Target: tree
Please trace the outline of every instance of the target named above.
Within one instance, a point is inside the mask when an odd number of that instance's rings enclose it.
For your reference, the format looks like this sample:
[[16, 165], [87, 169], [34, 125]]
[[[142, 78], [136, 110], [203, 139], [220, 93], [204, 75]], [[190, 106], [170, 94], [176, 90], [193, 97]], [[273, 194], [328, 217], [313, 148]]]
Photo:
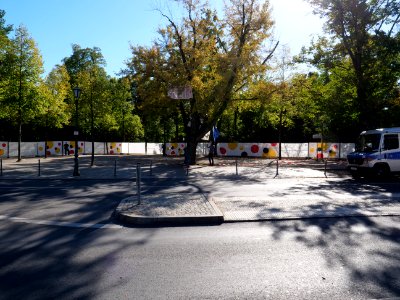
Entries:
[[26, 28], [20, 25], [15, 32], [15, 36], [6, 47], [5, 56], [4, 74], [5, 74], [3, 89], [3, 103], [9, 120], [16, 123], [18, 128], [18, 161], [21, 161], [21, 149], [22, 125], [27, 123], [39, 114], [43, 106], [43, 99], [40, 95], [40, 88], [41, 80], [40, 76], [43, 72], [42, 63], [42, 59], [33, 39], [30, 37]]
[[[265, 43], [271, 35], [270, 31], [273, 25], [270, 15], [268, 1], [262, 2], [254, 0], [231, 0], [225, 8], [225, 14], [224, 19], [219, 19], [215, 11], [211, 10], [206, 2], [198, 0], [181, 0], [186, 13], [180, 24], [161, 12], [169, 24], [166, 28], [160, 29], [160, 40], [150, 48], [138, 47], [132, 47], [133, 58], [128, 63], [128, 68], [126, 72], [138, 85], [138, 90], [143, 103], [142, 107], [168, 106], [170, 112], [177, 105], [181, 116], [191, 164], [196, 163], [196, 146], [206, 133], [210, 131], [217, 121], [232, 102], [237, 94], [244, 90], [250, 81], [257, 75], [265, 71], [265, 66], [272, 53], [265, 47]], [[191, 86], [193, 97], [187, 100], [168, 100], [167, 93], [169, 88]]]
[[125, 142], [128, 136], [130, 141], [136, 141], [142, 137], [143, 137], [143, 127], [140, 120], [139, 116], [135, 115], [134, 112], [135, 107], [133, 103], [132, 94], [130, 91], [130, 84], [127, 78], [122, 78], [116, 79], [112, 78], [109, 83], [110, 91], [110, 98], [112, 105], [113, 126], [112, 129], [118, 132], [121, 140]]
[[[64, 65], [57, 65], [47, 76], [44, 83], [40, 85], [41, 93], [40, 93], [43, 98], [43, 109], [38, 117], [36, 122], [40, 125], [44, 126], [45, 132], [45, 136], [46, 150], [47, 148], [47, 132], [48, 128], [61, 128], [69, 123], [71, 119], [71, 113], [68, 109], [68, 105], [65, 100], [70, 93], [71, 88], [69, 82], [69, 76]], [[44, 156], [47, 157], [47, 149]]]
[[312, 62], [316, 64], [323, 62], [324, 67], [331, 69], [346, 63], [347, 58], [351, 63], [353, 74], [353, 83], [356, 90], [355, 104], [359, 112], [357, 131], [367, 128], [379, 126], [380, 121], [376, 113], [388, 104], [395, 96], [398, 85], [400, 70], [399, 56], [400, 50], [400, 37], [399, 33], [400, 15], [400, 3], [396, 0], [308, 0], [314, 7], [314, 12], [326, 19], [325, 32], [331, 37], [320, 39], [312, 48], [313, 57]]
[[70, 94], [71, 87], [69, 83], [69, 75], [64, 65], [56, 65], [47, 76], [45, 80], [45, 85], [43, 94], [46, 96], [45, 109], [45, 113], [47, 117], [47, 126], [53, 127], [60, 128], [71, 120], [72, 116], [70, 111], [68, 111], [67, 106], [66, 99]]
[[[8, 35], [12, 32], [12, 25], [6, 25], [6, 22], [4, 18], [6, 12], [0, 9], [0, 124], [3, 124], [7, 118], [7, 113], [6, 106], [4, 102], [5, 98], [5, 88], [8, 84], [7, 72], [6, 68], [7, 62], [6, 60], [7, 56], [7, 50], [9, 47], [11, 42]], [[1, 127], [0, 132], [6, 132], [5, 127], [5, 122], [4, 126], [0, 126]]]
[[79, 117], [81, 129], [90, 133], [90, 138], [92, 145], [91, 166], [94, 166], [94, 154], [95, 150], [94, 146], [95, 132], [96, 127], [100, 129], [100, 119], [108, 121], [109, 105], [107, 101], [107, 90], [108, 78], [104, 68], [105, 62], [100, 49], [96, 47], [92, 48], [82, 48], [78, 45], [72, 45], [73, 51], [71, 56], [63, 59], [63, 61], [70, 77], [70, 86], [79, 86], [83, 92], [79, 100]]

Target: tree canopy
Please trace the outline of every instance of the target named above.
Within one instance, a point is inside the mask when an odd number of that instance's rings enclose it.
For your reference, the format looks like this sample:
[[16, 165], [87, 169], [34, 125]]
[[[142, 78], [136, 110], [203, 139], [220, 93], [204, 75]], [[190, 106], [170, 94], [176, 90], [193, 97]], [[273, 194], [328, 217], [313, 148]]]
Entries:
[[[328, 73], [335, 70], [336, 75], [340, 68], [345, 78], [351, 82], [356, 92], [354, 96], [355, 108], [358, 115], [353, 120], [357, 122], [356, 130], [382, 126], [381, 121], [383, 116], [377, 112], [382, 111], [383, 107], [391, 106], [391, 102], [398, 97], [398, 83], [400, 72], [400, 63], [399, 59], [400, 45], [399, 25], [400, 21], [400, 3], [396, 0], [307, 0], [313, 6], [315, 13], [326, 19], [325, 28], [326, 36], [320, 39], [310, 48], [312, 56], [311, 62]], [[343, 80], [339, 80], [335, 88], [340, 89], [342, 84], [347, 85]], [[349, 97], [345, 97], [342, 101], [348, 101]]]
[[[196, 145], [215, 124], [236, 97], [240, 97], [254, 77], [265, 72], [266, 64], [273, 50], [266, 48], [266, 43], [271, 34], [273, 23], [271, 19], [268, 1], [246, 1], [232, 0], [226, 5], [223, 19], [219, 17], [216, 12], [209, 7], [207, 2], [198, 0], [186, 0], [180, 1], [187, 13], [180, 21], [174, 20], [164, 13], [160, 12], [168, 21], [168, 26], [159, 30], [160, 38], [150, 47], [132, 47], [132, 59], [128, 62], [125, 74], [129, 75], [132, 81], [136, 82], [143, 110], [152, 111], [161, 107], [169, 107], [162, 110], [169, 114], [176, 106], [182, 121], [191, 163], [195, 163], [196, 157]], [[174, 100], [168, 98], [168, 89], [189, 87], [193, 94], [190, 99]]]
[[71, 89], [77, 85], [83, 90], [78, 102], [80, 138], [93, 141], [121, 141], [186, 142], [192, 165], [196, 160], [196, 146], [199, 141], [214, 140], [208, 134], [215, 125], [220, 129], [218, 141], [255, 142], [297, 142], [309, 140], [314, 133], [322, 133], [326, 139], [341, 141], [353, 141], [360, 131], [379, 127], [400, 126], [400, 3], [394, 0], [306, 0], [325, 22], [323, 34], [309, 42], [305, 41], [303, 51], [293, 58], [286, 47], [279, 45], [272, 34], [274, 27], [269, 0], [227, 0], [224, 10], [218, 12], [205, 0], [177, 0], [183, 9], [181, 17], [175, 18], [160, 9], [155, 11], [167, 22], [158, 31], [158, 38], [149, 46], [139, 45], [131, 46], [131, 56], [126, 63], [126, 67], [117, 78], [106, 73], [106, 63], [100, 48], [72, 44], [72, 54], [64, 57], [44, 79], [41, 54], [26, 28], [7, 25], [4, 11], [0, 11], [0, 139], [21, 140], [23, 126], [30, 140], [54, 138], [71, 141], [75, 117], [75, 100]]

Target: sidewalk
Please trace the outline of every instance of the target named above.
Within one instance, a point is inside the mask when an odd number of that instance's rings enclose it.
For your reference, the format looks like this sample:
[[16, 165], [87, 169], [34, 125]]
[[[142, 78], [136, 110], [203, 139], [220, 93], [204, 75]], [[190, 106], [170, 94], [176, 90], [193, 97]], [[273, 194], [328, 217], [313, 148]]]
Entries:
[[0, 179], [74, 179], [78, 180], [85, 179], [136, 179], [138, 163], [140, 166], [142, 179], [149, 178], [199, 178], [208, 177], [235, 178], [260, 179], [301, 177], [339, 177], [348, 173], [344, 170], [347, 164], [343, 161], [329, 161], [326, 165], [326, 176], [325, 175], [325, 163], [321, 161], [310, 160], [292, 160], [286, 159], [279, 161], [277, 171], [277, 160], [267, 159], [215, 158], [215, 166], [209, 166], [207, 158], [198, 158], [197, 165], [186, 168], [183, 164], [183, 157], [164, 157], [157, 155], [95, 155], [94, 166], [91, 166], [91, 155], [79, 156], [79, 166], [80, 176], [73, 176], [74, 164], [74, 156], [68, 156], [41, 158], [24, 158], [21, 162], [17, 162], [15, 158], [2, 158]]
[[[39, 167], [39, 158], [25, 159], [17, 164], [16, 159], [2, 159], [2, 174], [0, 180], [48, 180], [52, 179], [67, 180], [136, 180], [137, 168], [140, 163], [141, 178], [145, 186], [146, 180], [159, 179], [178, 180], [177, 186], [183, 183], [190, 186], [202, 183], [209, 193], [199, 192], [175, 192], [159, 191], [155, 194], [140, 195], [140, 205], [138, 195], [124, 199], [115, 210], [114, 217], [122, 223], [137, 225], [193, 225], [216, 224], [227, 222], [285, 219], [317, 218], [324, 217], [400, 215], [400, 193], [378, 192], [374, 189], [363, 188], [363, 184], [352, 181], [345, 169], [346, 163], [342, 161], [317, 162], [313, 160], [280, 160], [277, 170], [277, 160], [216, 158], [216, 166], [209, 166], [206, 158], [199, 159], [198, 164], [187, 169], [182, 164], [182, 158], [170, 158], [150, 156], [95, 156], [95, 166], [90, 167], [90, 156], [80, 156], [80, 176], [73, 177], [73, 157], [41, 158]], [[349, 182], [353, 185], [349, 188], [343, 188], [343, 181]], [[359, 189], [356, 193], [352, 189]]]

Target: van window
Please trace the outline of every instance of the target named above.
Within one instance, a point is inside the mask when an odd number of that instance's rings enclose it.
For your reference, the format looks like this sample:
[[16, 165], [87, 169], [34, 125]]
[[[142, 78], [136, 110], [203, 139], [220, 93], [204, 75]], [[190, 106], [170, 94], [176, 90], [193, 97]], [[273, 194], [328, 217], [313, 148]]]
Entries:
[[361, 135], [359, 141], [356, 145], [356, 149], [357, 151], [366, 152], [375, 152], [379, 151], [379, 147], [381, 138], [381, 134], [364, 134], [366, 135]]
[[399, 147], [399, 139], [398, 134], [386, 134], [384, 137], [384, 142], [383, 147], [385, 150], [398, 149]]

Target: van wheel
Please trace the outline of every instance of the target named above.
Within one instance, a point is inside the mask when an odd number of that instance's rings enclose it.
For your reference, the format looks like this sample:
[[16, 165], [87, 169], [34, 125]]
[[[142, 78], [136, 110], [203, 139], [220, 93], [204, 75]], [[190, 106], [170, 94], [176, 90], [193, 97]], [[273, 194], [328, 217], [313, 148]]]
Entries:
[[388, 165], [386, 164], [378, 164], [374, 166], [374, 174], [379, 178], [388, 178], [390, 173], [390, 169]]

